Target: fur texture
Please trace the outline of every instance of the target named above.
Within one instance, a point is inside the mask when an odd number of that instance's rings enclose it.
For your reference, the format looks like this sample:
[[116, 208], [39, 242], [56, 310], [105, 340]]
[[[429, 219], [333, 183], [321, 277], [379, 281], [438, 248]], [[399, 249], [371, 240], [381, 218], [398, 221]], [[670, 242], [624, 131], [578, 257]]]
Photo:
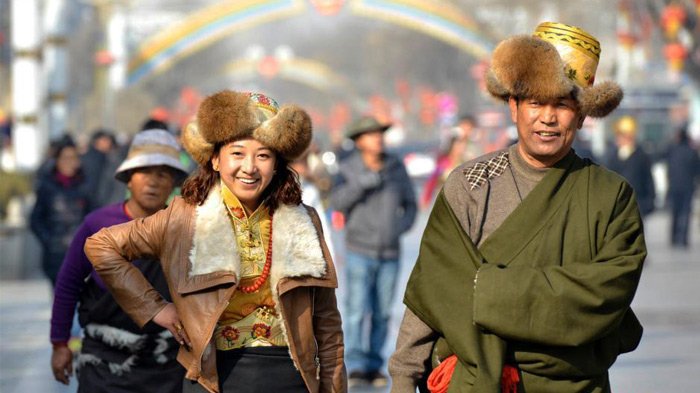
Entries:
[[505, 40], [498, 45], [494, 51], [487, 81], [487, 86], [491, 94], [502, 100], [507, 100], [509, 96], [543, 99], [555, 98], [569, 95], [574, 89], [574, 83], [567, 78], [564, 72], [564, 65], [555, 47], [546, 41], [529, 36], [517, 36]]
[[197, 163], [203, 166], [211, 159], [214, 151], [214, 145], [206, 141], [200, 133], [196, 122], [191, 122], [186, 127], [183, 133], [182, 138], [183, 146], [186, 150]]
[[297, 106], [291, 105], [283, 106], [279, 112], [269, 119], [250, 99], [249, 94], [231, 91], [221, 91], [206, 98], [201, 104], [197, 114], [197, 120], [186, 127], [183, 137], [183, 144], [192, 157], [201, 165], [205, 165], [211, 158], [216, 144], [235, 140], [251, 136], [272, 149], [289, 161], [293, 161], [304, 153], [310, 144], [312, 136], [312, 125], [310, 117], [304, 110]]
[[[272, 264], [270, 275], [271, 284], [274, 292], [277, 284], [281, 278], [306, 276], [321, 277], [326, 273], [326, 264], [316, 230], [305, 208], [301, 206], [280, 206], [275, 213], [273, 221]], [[193, 246], [190, 252], [191, 276], [209, 273], [216, 271], [230, 271], [240, 276], [240, 261], [233, 229], [221, 196], [220, 187], [213, 188], [204, 204], [196, 208], [196, 215]]]
[[621, 87], [613, 82], [606, 82], [582, 89], [566, 76], [565, 65], [555, 47], [548, 42], [535, 37], [522, 35], [503, 40], [495, 49], [492, 56], [491, 65], [486, 74], [486, 85], [489, 93], [500, 100], [507, 101], [509, 97], [530, 98], [541, 100], [549, 100], [574, 94], [584, 115], [595, 117], [604, 117], [615, 109], [622, 100], [623, 95]]
[[245, 137], [251, 135], [252, 130], [256, 128], [260, 125], [260, 121], [258, 120], [248, 94], [225, 90], [207, 97], [201, 104], [198, 110], [197, 119], [200, 133], [207, 142], [214, 144], [233, 140]]
[[620, 103], [623, 98], [623, 92], [621, 88], [617, 83], [610, 81], [606, 81], [582, 90], [579, 94], [578, 99], [582, 112], [592, 117], [601, 118], [606, 116], [614, 110]]
[[277, 115], [264, 123], [253, 132], [253, 137], [260, 142], [276, 151], [288, 160], [291, 161], [303, 154], [310, 144], [312, 136], [312, 125], [310, 117], [306, 112], [299, 107], [294, 105], [284, 105]]

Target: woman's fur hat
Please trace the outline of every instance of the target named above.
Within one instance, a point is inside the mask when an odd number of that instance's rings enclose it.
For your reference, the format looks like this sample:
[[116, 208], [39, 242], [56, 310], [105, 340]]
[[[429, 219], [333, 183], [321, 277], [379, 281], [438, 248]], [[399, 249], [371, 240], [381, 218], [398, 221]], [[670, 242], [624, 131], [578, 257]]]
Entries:
[[495, 97], [505, 101], [511, 97], [547, 100], [573, 95], [578, 102], [582, 114], [593, 117], [604, 117], [614, 110], [622, 100], [623, 92], [619, 85], [613, 82], [607, 81], [593, 86], [600, 51], [600, 47], [597, 40], [581, 29], [557, 23], [543, 23], [538, 27], [534, 36], [521, 35], [509, 38], [498, 44], [493, 53], [490, 66], [486, 75], [487, 90]]
[[216, 144], [248, 137], [254, 138], [280, 155], [288, 161], [292, 161], [303, 153], [310, 144], [312, 136], [312, 126], [310, 117], [303, 109], [294, 105], [285, 105], [280, 108], [274, 100], [262, 94], [256, 93], [247, 93], [225, 90], [206, 97], [199, 107], [196, 120], [187, 125], [183, 133], [183, 144], [185, 148], [198, 163], [204, 166], [212, 157]]

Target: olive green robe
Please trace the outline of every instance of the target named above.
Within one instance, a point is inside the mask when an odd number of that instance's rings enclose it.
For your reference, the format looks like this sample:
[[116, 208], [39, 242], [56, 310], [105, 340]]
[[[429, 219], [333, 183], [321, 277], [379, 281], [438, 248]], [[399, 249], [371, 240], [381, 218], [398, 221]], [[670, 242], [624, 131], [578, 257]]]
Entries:
[[438, 196], [423, 236], [418, 260], [410, 277], [404, 302], [417, 316], [442, 336], [459, 360], [448, 392], [499, 392], [502, 367], [506, 361], [518, 367], [521, 379], [518, 392], [609, 392], [608, 370], [619, 354], [635, 349], [641, 339], [642, 329], [630, 306], [639, 281], [646, 250], [641, 219], [631, 187], [617, 175], [573, 155], [554, 167], [490, 237], [477, 249], [462, 228], [443, 194]]

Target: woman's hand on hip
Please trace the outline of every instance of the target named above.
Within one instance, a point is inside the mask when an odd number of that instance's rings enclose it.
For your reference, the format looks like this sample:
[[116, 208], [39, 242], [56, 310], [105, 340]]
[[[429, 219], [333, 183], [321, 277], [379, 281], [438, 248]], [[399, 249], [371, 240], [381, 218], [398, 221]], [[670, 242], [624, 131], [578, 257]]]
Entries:
[[178, 315], [176, 308], [173, 303], [169, 303], [153, 318], [153, 322], [170, 331], [174, 337], [181, 345], [185, 345], [188, 350], [191, 346], [191, 342]]

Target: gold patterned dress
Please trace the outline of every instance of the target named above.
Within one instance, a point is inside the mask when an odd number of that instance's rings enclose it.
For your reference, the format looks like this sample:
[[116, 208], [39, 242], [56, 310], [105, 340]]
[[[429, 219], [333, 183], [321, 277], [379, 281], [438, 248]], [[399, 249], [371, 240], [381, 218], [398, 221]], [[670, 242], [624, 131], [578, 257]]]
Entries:
[[249, 287], [262, 275], [270, 242], [271, 226], [271, 218], [268, 208], [261, 204], [259, 208], [248, 217], [238, 198], [221, 182], [222, 195], [234, 231], [241, 263], [240, 284], [220, 318], [214, 334], [217, 350], [228, 350], [245, 347], [276, 346], [289, 346], [282, 332], [282, 321], [276, 310], [272, 294], [269, 280], [265, 281], [258, 290], [248, 293], [239, 289], [243, 287]]

